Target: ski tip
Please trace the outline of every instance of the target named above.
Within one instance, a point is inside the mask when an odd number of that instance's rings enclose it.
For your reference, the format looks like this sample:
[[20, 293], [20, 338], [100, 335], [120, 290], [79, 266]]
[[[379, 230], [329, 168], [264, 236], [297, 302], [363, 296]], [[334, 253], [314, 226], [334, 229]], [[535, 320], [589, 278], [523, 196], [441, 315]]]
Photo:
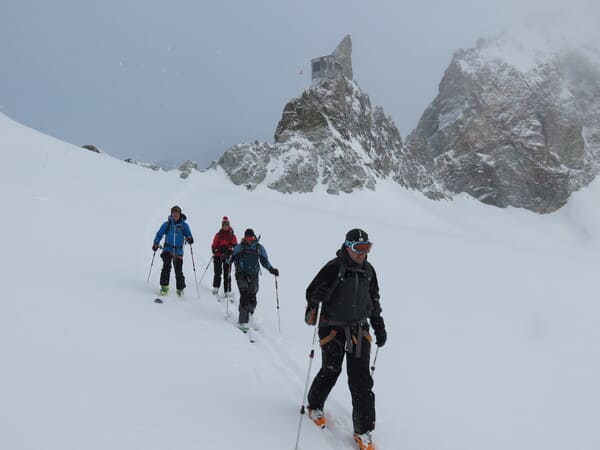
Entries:
[[153, 301], [156, 303], [163, 303], [163, 300], [159, 298], [157, 298]]

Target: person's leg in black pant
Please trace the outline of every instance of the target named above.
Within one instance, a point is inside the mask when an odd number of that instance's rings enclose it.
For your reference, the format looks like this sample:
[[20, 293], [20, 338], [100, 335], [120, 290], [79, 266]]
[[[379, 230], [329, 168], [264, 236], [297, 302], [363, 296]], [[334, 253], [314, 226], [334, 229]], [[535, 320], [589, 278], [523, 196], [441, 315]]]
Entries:
[[348, 383], [351, 393], [353, 408], [353, 418], [354, 432], [357, 434], [362, 434], [375, 428], [375, 396], [372, 390], [373, 386], [373, 380], [370, 374], [370, 342], [363, 336], [361, 352], [358, 359], [354, 353], [347, 355], [347, 367]]
[[[328, 342], [321, 346], [322, 360], [322, 366], [313, 381], [308, 394], [308, 409], [318, 409], [323, 410], [325, 402], [337, 380], [341, 372], [345, 354], [344, 343], [337, 338], [333, 338]], [[320, 340], [322, 340], [328, 337], [333, 329], [332, 327], [320, 327], [318, 331]], [[337, 334], [343, 336], [343, 330]]]
[[180, 291], [184, 290], [186, 286], [185, 282], [185, 278], [183, 272], [183, 256], [176, 256], [173, 261], [175, 273], [176, 283], [176, 289]]
[[170, 274], [171, 268], [172, 254], [168, 252], [164, 252], [161, 254], [161, 258], [163, 261], [163, 266], [161, 271], [160, 280], [160, 286], [169, 286]]
[[213, 258], [214, 273], [213, 284], [213, 288], [219, 289], [221, 283], [222, 263], [223, 258], [219, 256], [215, 255]]

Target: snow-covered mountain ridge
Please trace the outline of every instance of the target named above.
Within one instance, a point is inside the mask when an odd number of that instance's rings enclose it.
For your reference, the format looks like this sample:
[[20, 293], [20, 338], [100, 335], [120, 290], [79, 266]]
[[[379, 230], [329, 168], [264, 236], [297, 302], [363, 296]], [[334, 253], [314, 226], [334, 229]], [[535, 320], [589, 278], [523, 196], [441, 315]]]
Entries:
[[541, 38], [538, 33], [521, 35], [509, 34], [490, 39], [481, 39], [475, 48], [456, 52], [440, 83], [439, 94], [423, 114], [416, 128], [403, 143], [397, 128], [381, 107], [372, 108], [369, 98], [347, 74], [351, 73], [349, 36], [344, 41], [346, 54], [342, 62], [349, 68], [336, 73], [334, 64], [328, 79], [320, 67], [317, 78], [313, 73], [313, 86], [286, 104], [275, 132], [274, 143], [239, 144], [228, 149], [214, 167], [221, 166], [234, 183], [252, 189], [261, 184], [280, 192], [311, 192], [323, 186], [329, 194], [375, 188], [380, 180], [391, 179], [405, 187], [418, 190], [433, 199], [448, 198], [464, 192], [485, 203], [501, 207], [516, 206], [542, 213], [555, 211], [564, 205], [572, 193], [592, 181], [600, 169], [600, 55], [593, 45], [568, 45], [560, 39]]
[[372, 108], [369, 98], [355, 82], [345, 79], [326, 81], [304, 92], [301, 97], [292, 100], [285, 107], [275, 134], [275, 143], [244, 144], [235, 146], [227, 150], [219, 161], [219, 165], [226, 171], [234, 183], [252, 189], [261, 184], [284, 193], [313, 191], [322, 184], [330, 194], [347, 193], [364, 188], [374, 190], [378, 180], [392, 178], [408, 187], [425, 187], [419, 181], [418, 175], [426, 173], [419, 161], [409, 157], [403, 149], [401, 138], [397, 129], [391, 120], [380, 107]]
[[532, 36], [527, 43], [506, 35], [494, 39], [480, 40], [476, 48], [456, 52], [440, 84], [439, 94], [424, 113], [417, 127], [407, 139], [407, 147], [419, 153], [428, 153], [434, 157], [433, 176], [445, 191], [452, 193], [465, 192], [486, 203], [503, 207], [511, 205], [543, 213], [555, 211], [564, 205], [571, 194], [592, 181], [600, 169], [600, 73], [599, 54], [590, 48], [561, 46], [545, 41], [537, 42]]
[[344, 68], [337, 74], [332, 71], [327, 78], [320, 74], [313, 86], [286, 104], [275, 132], [273, 144], [261, 143], [235, 145], [226, 151], [216, 164], [224, 169], [234, 183], [252, 189], [261, 184], [282, 193], [303, 192], [312, 192], [322, 185], [329, 194], [348, 193], [364, 188], [374, 190], [379, 180], [392, 179], [406, 187], [418, 189], [438, 197], [434, 182], [423, 165], [424, 159], [415, 154], [409, 155], [404, 148], [400, 134], [392, 120], [379, 106], [373, 107], [368, 96], [351, 77], [351, 41], [348, 35], [333, 53]]

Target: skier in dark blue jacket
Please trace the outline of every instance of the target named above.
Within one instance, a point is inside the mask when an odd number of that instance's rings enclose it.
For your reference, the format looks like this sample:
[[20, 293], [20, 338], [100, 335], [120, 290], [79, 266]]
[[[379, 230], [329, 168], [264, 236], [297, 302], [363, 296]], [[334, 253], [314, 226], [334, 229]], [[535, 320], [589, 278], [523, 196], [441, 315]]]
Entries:
[[181, 296], [186, 286], [183, 271], [183, 249], [184, 241], [191, 245], [194, 241], [189, 225], [186, 222], [186, 216], [181, 211], [180, 206], [173, 206], [167, 221], [163, 223], [156, 234], [153, 243], [152, 250], [156, 251], [163, 236], [165, 236], [161, 257], [163, 260], [163, 266], [160, 277], [160, 295], [164, 295], [168, 294], [171, 266], [172, 261], [175, 272], [177, 295]]
[[251, 229], [246, 229], [242, 241], [234, 247], [231, 258], [231, 261], [235, 264], [236, 272], [235, 276], [240, 294], [239, 313], [238, 327], [244, 331], [249, 329], [248, 323], [257, 305], [256, 295], [259, 288], [259, 276], [260, 268], [259, 263], [272, 274], [277, 277], [279, 273], [278, 269], [274, 268], [269, 261], [267, 253], [264, 247], [259, 243], [253, 230]]

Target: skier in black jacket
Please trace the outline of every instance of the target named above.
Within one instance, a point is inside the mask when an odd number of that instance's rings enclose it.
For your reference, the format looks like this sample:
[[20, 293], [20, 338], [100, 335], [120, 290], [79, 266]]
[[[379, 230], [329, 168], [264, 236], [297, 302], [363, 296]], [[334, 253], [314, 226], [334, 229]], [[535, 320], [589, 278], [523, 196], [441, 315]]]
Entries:
[[375, 269], [366, 259], [372, 245], [365, 231], [357, 228], [349, 231], [346, 235], [346, 240], [336, 254], [336, 258], [329, 261], [318, 273], [306, 290], [306, 297], [309, 308], [316, 308], [319, 302], [323, 303], [318, 329], [322, 354], [322, 366], [312, 383], [308, 395], [308, 416], [319, 426], [325, 429], [326, 423], [323, 412], [324, 404], [341, 371], [345, 353], [349, 386], [352, 398], [353, 412], [354, 439], [361, 450], [374, 450], [371, 434], [375, 426], [375, 397], [372, 391], [373, 380], [370, 374], [370, 344], [369, 321], [374, 331], [377, 346], [384, 346], [387, 336], [379, 299], [379, 289]]

